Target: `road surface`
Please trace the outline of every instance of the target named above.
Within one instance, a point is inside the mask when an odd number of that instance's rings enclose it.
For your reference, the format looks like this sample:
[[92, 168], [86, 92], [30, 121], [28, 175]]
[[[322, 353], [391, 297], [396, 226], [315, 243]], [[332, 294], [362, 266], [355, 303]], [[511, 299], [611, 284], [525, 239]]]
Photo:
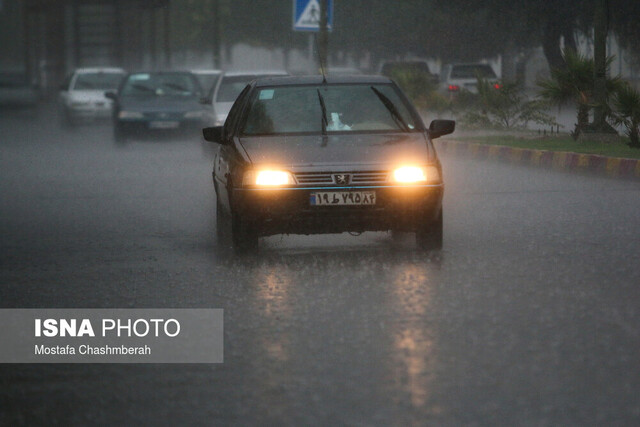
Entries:
[[216, 249], [214, 207], [209, 158], [198, 139], [140, 140], [120, 149], [113, 144], [109, 125], [92, 125], [63, 130], [47, 108], [36, 115], [8, 112], [0, 113], [0, 308], [224, 308], [224, 364], [209, 365], [0, 365], [0, 425], [122, 425], [127, 424], [178, 425], [638, 425], [640, 418], [640, 187], [639, 183], [449, 157], [443, 158], [446, 187], [444, 251], [429, 256], [415, 250], [411, 235], [394, 239], [386, 233], [319, 236], [275, 236], [263, 240], [259, 255], [236, 258]]

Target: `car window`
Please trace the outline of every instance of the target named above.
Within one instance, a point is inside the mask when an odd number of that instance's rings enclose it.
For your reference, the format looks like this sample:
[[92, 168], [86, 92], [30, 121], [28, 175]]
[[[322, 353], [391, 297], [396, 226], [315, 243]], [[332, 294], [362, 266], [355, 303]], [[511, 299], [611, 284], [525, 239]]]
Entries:
[[193, 75], [186, 73], [136, 73], [129, 76], [125, 82], [122, 89], [122, 96], [193, 96], [199, 94], [201, 90], [199, 84]]
[[366, 132], [377, 131], [382, 132], [415, 131], [417, 126], [411, 113], [393, 85], [383, 84], [374, 85], [364, 84], [354, 85], [318, 85], [260, 88], [254, 96], [242, 130], [242, 135], [265, 135], [289, 133], [322, 133], [323, 114], [319, 93], [322, 97], [326, 108], [327, 125], [326, 132]]
[[246, 86], [250, 82], [256, 78], [256, 76], [248, 75], [244, 75], [242, 76], [223, 76], [216, 97], [215, 102], [234, 102], [238, 96]]
[[239, 111], [244, 103], [246, 95], [250, 89], [250, 85], [246, 85], [245, 87], [237, 98], [230, 110], [224, 125], [224, 131], [225, 135], [230, 134], [232, 129], [235, 127], [239, 119]]
[[274, 74], [259, 74], [251, 75], [248, 74], [244, 75], [224, 75], [221, 79], [219, 88], [215, 96], [214, 102], [234, 102], [243, 89], [252, 81], [258, 78], [276, 75]]
[[105, 90], [116, 89], [124, 76], [124, 73], [106, 72], [97, 72], [93, 73], [79, 73], [76, 78], [72, 90]]
[[485, 78], [497, 78], [492, 68], [488, 65], [478, 64], [473, 65], [456, 65], [452, 67], [451, 74], [450, 78], [474, 78], [478, 77]]

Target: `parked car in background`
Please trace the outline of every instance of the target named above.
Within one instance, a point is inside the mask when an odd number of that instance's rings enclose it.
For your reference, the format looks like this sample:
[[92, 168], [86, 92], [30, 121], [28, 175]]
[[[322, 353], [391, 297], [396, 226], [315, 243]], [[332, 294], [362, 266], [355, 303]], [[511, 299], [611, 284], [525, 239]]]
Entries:
[[213, 108], [214, 121], [215, 125], [223, 125], [232, 106], [237, 97], [245, 87], [249, 83], [256, 78], [274, 76], [287, 76], [288, 72], [277, 70], [264, 70], [260, 71], [239, 71], [225, 72], [218, 82], [216, 86], [209, 95], [209, 103]]
[[61, 118], [64, 125], [75, 125], [83, 121], [88, 121], [98, 119], [107, 119], [111, 116], [112, 101], [104, 96], [105, 91], [116, 89], [126, 74], [122, 68], [103, 67], [97, 68], [79, 68], [69, 75], [59, 89], [59, 103], [61, 111]]
[[129, 74], [124, 80], [118, 91], [108, 91], [105, 95], [114, 101], [113, 112], [114, 140], [119, 143], [125, 142], [132, 137], [158, 132], [163, 133], [180, 131], [185, 132], [193, 131], [199, 133], [202, 127], [207, 124], [210, 117], [210, 108], [202, 104], [203, 91], [195, 75], [190, 72], [182, 72], [165, 71], [161, 72], [138, 72]]
[[473, 93], [478, 93], [477, 83], [478, 78], [487, 79], [497, 90], [501, 87], [498, 81], [496, 74], [490, 65], [479, 63], [473, 63], [471, 64], [448, 64], [443, 67], [440, 74], [440, 91], [445, 94], [454, 95], [463, 90]]
[[379, 68], [379, 74], [391, 78], [397, 78], [394, 74], [401, 73], [423, 73], [432, 84], [437, 85], [438, 81], [438, 75], [432, 72], [430, 67], [426, 60], [405, 60], [403, 61], [386, 61], [381, 64]]
[[37, 86], [28, 81], [28, 76], [21, 72], [0, 72], [0, 107], [7, 108], [13, 108], [34, 107], [38, 104], [39, 94]]
[[190, 71], [197, 77], [200, 84], [205, 94], [209, 94], [217, 84], [218, 80], [222, 75], [222, 71], [215, 69], [194, 69]]
[[261, 78], [245, 87], [235, 102], [224, 125], [203, 129], [205, 140], [220, 144], [213, 165], [213, 178], [216, 194], [218, 242], [226, 247], [226, 236], [230, 236], [233, 248], [238, 252], [257, 249], [259, 237], [277, 234], [310, 234], [393, 230], [416, 233], [418, 247], [429, 250], [441, 248], [443, 233], [442, 201], [444, 189], [441, 166], [431, 140], [454, 131], [455, 121], [435, 119], [427, 129], [418, 113], [392, 80], [380, 76], [312, 76]]

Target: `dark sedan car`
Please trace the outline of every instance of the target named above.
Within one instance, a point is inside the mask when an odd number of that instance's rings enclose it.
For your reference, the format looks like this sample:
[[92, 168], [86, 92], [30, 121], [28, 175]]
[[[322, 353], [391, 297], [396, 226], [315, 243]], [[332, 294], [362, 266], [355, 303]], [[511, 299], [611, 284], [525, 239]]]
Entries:
[[436, 119], [427, 129], [412, 105], [392, 81], [384, 77], [347, 76], [332, 77], [311, 76], [307, 77], [279, 77], [259, 79], [246, 86], [235, 102], [223, 127], [206, 128], [203, 132], [205, 139], [221, 145], [214, 161], [213, 178], [217, 199], [217, 220], [219, 243], [229, 234], [235, 250], [241, 252], [257, 248], [259, 237], [282, 233], [303, 234], [377, 231], [389, 230], [416, 232], [418, 247], [426, 249], [438, 249], [442, 246], [443, 226], [442, 201], [444, 188], [440, 163], [432, 143], [433, 138], [453, 132], [456, 122]]
[[193, 74], [188, 72], [138, 72], [129, 74], [123, 81], [117, 93], [107, 91], [106, 96], [114, 100], [113, 114], [114, 128], [114, 137], [117, 142], [124, 142], [131, 136], [154, 131], [199, 131], [207, 122], [211, 114], [208, 107], [204, 106], [201, 102], [203, 94], [199, 82]]

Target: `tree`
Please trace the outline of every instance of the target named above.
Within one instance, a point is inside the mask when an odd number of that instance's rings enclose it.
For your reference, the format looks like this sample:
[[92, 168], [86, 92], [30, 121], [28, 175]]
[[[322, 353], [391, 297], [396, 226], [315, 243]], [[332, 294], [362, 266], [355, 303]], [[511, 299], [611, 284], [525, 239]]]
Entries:
[[[594, 106], [593, 100], [594, 76], [594, 60], [569, 49], [564, 51], [563, 56], [566, 67], [552, 69], [550, 78], [539, 82], [539, 95], [544, 99], [554, 104], [561, 105], [569, 101], [575, 102], [577, 106], [577, 121], [573, 135], [575, 139], [588, 128], [589, 122], [589, 109]], [[619, 77], [612, 78], [608, 77], [606, 81], [606, 88], [607, 94], [612, 94], [622, 83]], [[606, 68], [608, 69], [614, 57], [607, 57]]]
[[629, 146], [635, 148], [640, 148], [640, 92], [627, 83], [621, 85], [616, 91], [613, 97], [612, 102], [613, 109], [612, 120], [615, 124], [625, 126], [627, 135], [629, 138]]

